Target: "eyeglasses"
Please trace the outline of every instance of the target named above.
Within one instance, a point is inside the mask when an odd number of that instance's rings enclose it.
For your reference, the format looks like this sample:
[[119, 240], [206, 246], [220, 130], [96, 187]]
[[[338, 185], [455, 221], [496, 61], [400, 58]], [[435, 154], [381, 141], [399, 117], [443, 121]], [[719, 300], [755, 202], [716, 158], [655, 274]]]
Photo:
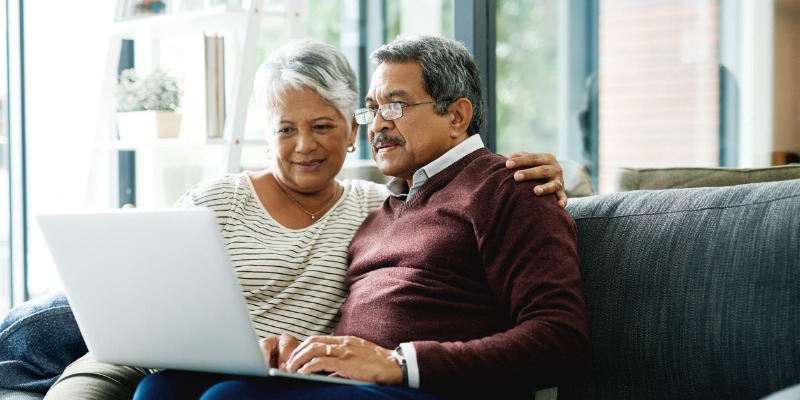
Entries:
[[380, 111], [383, 119], [388, 121], [391, 120], [395, 120], [403, 116], [403, 108], [419, 105], [435, 103], [433, 100], [428, 102], [423, 102], [403, 105], [403, 103], [397, 102], [388, 103], [380, 106], [376, 109], [368, 108], [360, 108], [356, 110], [354, 116], [358, 124], [362, 125], [371, 124], [374, 120], [377, 112]]

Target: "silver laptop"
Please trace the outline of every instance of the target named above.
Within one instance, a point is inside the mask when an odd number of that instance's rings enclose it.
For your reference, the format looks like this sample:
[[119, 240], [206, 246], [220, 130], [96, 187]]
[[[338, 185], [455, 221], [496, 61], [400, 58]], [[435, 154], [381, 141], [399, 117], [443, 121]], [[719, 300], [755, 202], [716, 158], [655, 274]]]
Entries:
[[283, 376], [347, 384], [368, 384], [361, 381], [318, 375], [292, 374], [269, 368], [264, 359], [240, 289], [228, 258], [214, 213], [206, 209], [140, 210], [134, 209], [36, 216], [59, 273], [74, 314], [89, 350], [99, 362], [153, 368], [175, 369], [256, 376]]

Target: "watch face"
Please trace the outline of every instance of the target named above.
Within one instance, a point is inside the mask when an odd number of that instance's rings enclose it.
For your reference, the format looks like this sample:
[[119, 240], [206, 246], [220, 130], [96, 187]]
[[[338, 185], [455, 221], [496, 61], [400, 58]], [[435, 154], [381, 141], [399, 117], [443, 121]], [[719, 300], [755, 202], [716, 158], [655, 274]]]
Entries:
[[404, 355], [403, 356], [402, 348], [398, 346], [395, 350], [393, 350], [391, 354], [400, 365], [404, 365], [406, 363], [406, 359]]

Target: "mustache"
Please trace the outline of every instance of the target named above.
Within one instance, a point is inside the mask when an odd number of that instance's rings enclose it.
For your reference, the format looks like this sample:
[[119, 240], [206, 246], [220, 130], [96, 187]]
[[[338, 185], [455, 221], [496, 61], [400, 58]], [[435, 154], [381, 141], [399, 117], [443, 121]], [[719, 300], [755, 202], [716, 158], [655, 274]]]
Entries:
[[396, 145], [401, 146], [405, 146], [405, 140], [400, 137], [394, 137], [386, 135], [381, 133], [376, 134], [371, 143], [372, 149], [375, 153], [378, 151], [377, 146], [379, 143], [387, 143]]

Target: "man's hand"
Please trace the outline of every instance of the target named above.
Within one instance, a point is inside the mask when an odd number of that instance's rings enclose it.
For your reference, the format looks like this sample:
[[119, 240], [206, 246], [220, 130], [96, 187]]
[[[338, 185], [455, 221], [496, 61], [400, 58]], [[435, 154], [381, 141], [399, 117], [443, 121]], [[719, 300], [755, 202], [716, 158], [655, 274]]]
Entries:
[[299, 346], [299, 341], [294, 337], [288, 334], [283, 334], [279, 337], [275, 336], [261, 339], [259, 343], [264, 357], [270, 367], [285, 370], [287, 360], [288, 360], [293, 350]]
[[286, 365], [286, 370], [293, 372], [308, 373], [328, 372], [335, 376], [372, 382], [387, 385], [396, 385], [402, 383], [402, 369], [398, 363], [391, 355], [391, 350], [385, 349], [370, 342], [356, 337], [328, 336], [312, 336], [293, 351]]
[[535, 195], [551, 194], [555, 193], [558, 199], [558, 203], [562, 208], [566, 207], [568, 200], [564, 187], [563, 170], [554, 155], [546, 153], [536, 153], [516, 152], [511, 154], [509, 158], [506, 162], [506, 167], [510, 169], [525, 167], [534, 167], [515, 172], [514, 176], [515, 180], [520, 181], [540, 179], [548, 179], [547, 183], [535, 186], [534, 191]]

